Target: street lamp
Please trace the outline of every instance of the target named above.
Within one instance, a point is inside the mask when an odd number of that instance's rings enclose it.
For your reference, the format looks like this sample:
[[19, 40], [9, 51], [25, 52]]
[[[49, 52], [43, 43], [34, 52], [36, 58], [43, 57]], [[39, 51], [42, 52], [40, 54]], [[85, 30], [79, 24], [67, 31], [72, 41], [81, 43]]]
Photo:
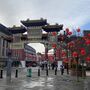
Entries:
[[7, 77], [7, 82], [10, 82], [11, 80], [11, 74], [12, 62], [11, 57], [12, 53], [10, 49], [8, 49], [7, 52], [8, 59], [7, 62], [7, 75], [6, 73]]

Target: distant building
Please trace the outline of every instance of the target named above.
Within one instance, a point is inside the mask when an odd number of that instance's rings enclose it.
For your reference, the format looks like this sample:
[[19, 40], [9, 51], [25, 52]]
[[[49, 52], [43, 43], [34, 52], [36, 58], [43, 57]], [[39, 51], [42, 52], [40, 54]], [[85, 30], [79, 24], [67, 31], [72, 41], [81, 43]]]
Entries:
[[87, 36], [90, 32], [90, 30], [84, 30], [83, 32], [84, 36]]
[[27, 28], [27, 35], [30, 42], [35, 42], [33, 43], [40, 42], [41, 42], [42, 36], [42, 27], [46, 25], [47, 25], [47, 20], [42, 18], [37, 20], [32, 20], [28, 19], [24, 21], [24, 20], [20, 22]]
[[37, 61], [36, 52], [36, 50], [30, 46], [25, 44], [24, 46], [25, 58], [26, 61]]
[[22, 34], [25, 32], [26, 32], [26, 31], [25, 27], [21, 26], [22, 27], [18, 27], [14, 26], [15, 27], [9, 28], [9, 30], [13, 35], [13, 43], [11, 44], [12, 56], [13, 60], [19, 61], [23, 61], [27, 60], [25, 61], [30, 60], [36, 60], [36, 53], [35, 49], [30, 46], [28, 46], [26, 41], [23, 43], [24, 38], [26, 40], [27, 40], [27, 36]]
[[8, 54], [10, 50], [10, 45], [12, 41], [13, 40], [12, 35], [9, 31], [8, 28], [1, 24], [0, 25], [0, 66], [4, 65], [6, 63], [3, 61], [6, 61], [6, 59], [8, 56]]
[[12, 35], [4, 25], [0, 24], [0, 57], [2, 58], [3, 57], [7, 57], [7, 51], [10, 47], [10, 43], [12, 40]]
[[[87, 36], [88, 40], [90, 40], [90, 36], [87, 35], [90, 35], [90, 30], [84, 30], [83, 32], [84, 36]], [[90, 43], [86, 48], [87, 57], [88, 55], [90, 58]], [[90, 69], [90, 62], [88, 62], [87, 65]]]

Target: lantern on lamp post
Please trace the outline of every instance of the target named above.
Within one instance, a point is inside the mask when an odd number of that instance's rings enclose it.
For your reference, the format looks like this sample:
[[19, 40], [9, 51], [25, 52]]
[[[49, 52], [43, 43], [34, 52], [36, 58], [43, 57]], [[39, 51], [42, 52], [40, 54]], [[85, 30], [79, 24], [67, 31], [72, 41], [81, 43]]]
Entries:
[[78, 35], [79, 37], [80, 32], [80, 28], [77, 29]]
[[54, 44], [53, 42], [52, 47], [54, 50], [54, 63], [55, 67], [54, 65], [55, 69], [55, 75], [57, 75], [57, 66], [56, 55], [56, 48], [57, 46], [55, 42]]
[[87, 56], [86, 59], [87, 62], [90, 62], [90, 56]]
[[57, 46], [55, 42], [54, 44], [53, 42], [52, 47], [54, 50], [54, 61], [56, 61], [56, 46]]
[[86, 45], [90, 45], [90, 40], [88, 39], [84, 40], [86, 41]]
[[72, 32], [69, 32], [66, 34], [71, 35], [72, 35]]
[[75, 50], [73, 53], [73, 57], [75, 58], [79, 55], [78, 54]]
[[64, 51], [62, 51], [61, 56], [64, 57], [66, 56], [66, 52]]
[[78, 34], [80, 32], [80, 28], [78, 28], [77, 30]]
[[69, 28], [66, 28], [66, 35], [69, 31]]

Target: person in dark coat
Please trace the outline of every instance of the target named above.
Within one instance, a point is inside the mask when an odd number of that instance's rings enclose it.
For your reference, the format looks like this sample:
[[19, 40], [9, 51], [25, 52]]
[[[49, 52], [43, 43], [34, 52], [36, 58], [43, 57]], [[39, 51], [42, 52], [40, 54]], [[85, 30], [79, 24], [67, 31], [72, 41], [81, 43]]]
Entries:
[[60, 65], [61, 76], [62, 74], [63, 76], [64, 70], [64, 65]]

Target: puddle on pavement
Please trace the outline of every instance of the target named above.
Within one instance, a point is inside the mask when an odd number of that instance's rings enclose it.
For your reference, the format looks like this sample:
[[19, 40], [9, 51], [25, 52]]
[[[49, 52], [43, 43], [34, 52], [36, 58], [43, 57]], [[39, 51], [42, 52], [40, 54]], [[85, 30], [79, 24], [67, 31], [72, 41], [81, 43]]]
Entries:
[[50, 88], [53, 87], [53, 83], [52, 85], [53, 81], [53, 78], [49, 77], [44, 78], [46, 77], [42, 78], [44, 77], [40, 77], [38, 81], [33, 81], [27, 82], [25, 81], [23, 86], [25, 87], [23, 88], [28, 88], [41, 87], [46, 87]]

